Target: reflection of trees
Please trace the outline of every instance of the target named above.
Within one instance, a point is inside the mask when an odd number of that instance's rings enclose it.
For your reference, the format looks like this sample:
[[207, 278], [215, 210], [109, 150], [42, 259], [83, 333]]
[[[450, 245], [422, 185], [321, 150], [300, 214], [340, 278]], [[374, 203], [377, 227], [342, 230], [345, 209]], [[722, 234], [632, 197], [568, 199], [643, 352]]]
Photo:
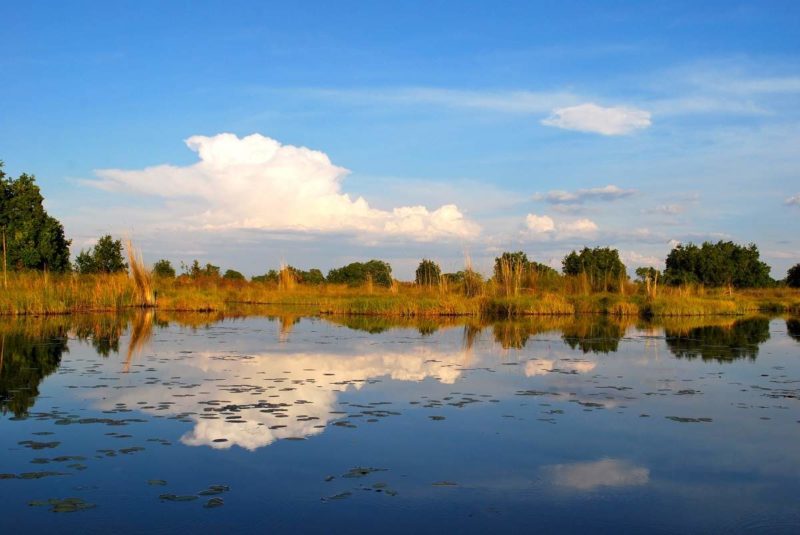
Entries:
[[134, 316], [126, 315], [95, 314], [11, 319], [0, 322], [0, 409], [4, 414], [11, 410], [16, 416], [23, 416], [33, 406], [39, 394], [39, 386], [44, 379], [58, 369], [63, 353], [67, 352], [69, 336], [90, 343], [97, 353], [104, 357], [119, 352], [120, 339], [130, 323], [130, 339], [126, 369], [134, 354], [140, 351], [150, 337], [154, 323], [153, 312], [148, 310]]
[[324, 317], [326, 321], [344, 326], [351, 329], [367, 332], [371, 334], [378, 334], [392, 329], [405, 328], [417, 329], [422, 336], [432, 335], [440, 329], [465, 324], [470, 319], [458, 317], [417, 317], [358, 315], [346, 315], [340, 316], [332, 315]]
[[694, 359], [699, 357], [705, 361], [712, 360], [720, 362], [730, 362], [737, 359], [746, 358], [755, 360], [758, 354], [759, 345], [767, 341], [770, 337], [769, 328], [769, 321], [765, 316], [734, 321], [730, 326], [720, 326], [716, 325], [697, 327], [687, 330], [673, 331], [665, 328], [667, 346], [674, 355], [679, 358]]
[[119, 353], [119, 341], [128, 323], [129, 316], [109, 314], [105, 315], [77, 315], [71, 317], [72, 330], [75, 336], [80, 340], [89, 342], [99, 355], [107, 357], [113, 353]]
[[546, 332], [558, 331], [562, 332], [562, 339], [573, 349], [579, 349], [585, 353], [592, 352], [608, 352], [617, 350], [618, 343], [624, 334], [627, 325], [621, 319], [602, 316], [573, 316], [533, 316], [496, 322], [492, 326], [495, 341], [505, 349], [513, 348], [520, 349], [524, 347], [530, 337]]
[[621, 319], [614, 317], [602, 316], [598, 318], [586, 317], [580, 317], [562, 329], [562, 339], [573, 349], [579, 349], [584, 353], [610, 353], [618, 350], [619, 342], [624, 336], [627, 326]]
[[45, 326], [46, 322], [36, 321], [40, 329], [33, 328], [24, 321], [12, 321], [10, 329], [8, 325], [0, 326], [0, 409], [4, 415], [10, 410], [15, 416], [24, 416], [33, 405], [39, 394], [39, 385], [44, 378], [57, 370], [63, 353], [67, 350], [67, 329], [62, 322]]
[[786, 320], [786, 324], [788, 335], [795, 340], [800, 342], [800, 318], [790, 318]]

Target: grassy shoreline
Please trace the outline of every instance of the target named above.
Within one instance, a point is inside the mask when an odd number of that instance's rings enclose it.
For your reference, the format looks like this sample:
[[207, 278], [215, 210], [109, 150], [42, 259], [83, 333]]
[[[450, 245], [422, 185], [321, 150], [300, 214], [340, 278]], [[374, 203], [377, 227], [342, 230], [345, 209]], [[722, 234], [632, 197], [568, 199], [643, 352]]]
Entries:
[[[625, 317], [670, 317], [749, 314], [757, 312], [780, 313], [800, 313], [800, 290], [785, 288], [727, 290], [696, 288], [662, 288], [658, 296], [652, 297], [636, 284], [629, 284], [624, 293], [581, 293], [564, 289], [531, 291], [522, 290], [516, 295], [508, 295], [487, 283], [480, 295], [468, 297], [456, 290], [445, 291], [401, 283], [386, 288], [374, 286], [350, 287], [330, 284], [315, 286], [298, 285], [289, 290], [263, 283], [216, 280], [156, 280], [153, 284], [156, 300], [154, 307], [162, 311], [217, 312], [231, 311], [243, 305], [263, 305], [304, 308], [309, 313], [317, 315], [359, 315], [409, 317], [433, 317], [460, 316], [499, 318], [544, 315], [571, 315], [594, 314]], [[51, 315], [81, 312], [114, 312], [141, 307], [141, 296], [133, 279], [124, 274], [84, 276], [37, 273], [22, 273], [10, 275], [8, 287], [0, 290], [0, 315]]]

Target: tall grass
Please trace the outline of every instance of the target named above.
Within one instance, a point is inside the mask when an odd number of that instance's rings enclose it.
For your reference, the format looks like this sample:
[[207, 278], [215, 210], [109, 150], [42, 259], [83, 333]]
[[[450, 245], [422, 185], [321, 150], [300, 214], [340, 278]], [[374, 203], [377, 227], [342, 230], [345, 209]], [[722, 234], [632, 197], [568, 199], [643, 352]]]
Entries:
[[278, 282], [266, 283], [234, 281], [211, 277], [152, 278], [142, 267], [140, 254], [134, 253], [131, 257], [131, 274], [83, 275], [9, 271], [7, 288], [0, 292], [0, 315], [43, 315], [93, 311], [116, 311], [132, 308], [155, 307], [159, 310], [228, 312], [245, 305], [273, 305], [283, 307], [302, 307], [305, 313], [354, 315], [507, 317], [541, 315], [601, 314], [611, 316], [656, 317], [713, 315], [717, 314], [736, 315], [759, 311], [778, 312], [800, 312], [800, 291], [786, 288], [735, 291], [730, 296], [726, 289], [711, 289], [699, 287], [658, 287], [657, 293], [643, 285], [625, 283], [625, 293], [587, 293], [580, 277], [565, 277], [537, 284], [536, 289], [515, 285], [514, 278], [509, 286], [483, 280], [467, 260], [462, 280], [429, 287], [395, 281], [388, 288], [374, 284], [357, 287], [331, 284], [309, 285], [298, 283], [289, 269], [285, 269]]
[[155, 305], [155, 301], [153, 287], [153, 278], [151, 273], [146, 267], [142, 258], [141, 251], [137, 250], [130, 239], [126, 239], [126, 246], [130, 268], [130, 274], [134, 284], [136, 299], [140, 307], [151, 307]]

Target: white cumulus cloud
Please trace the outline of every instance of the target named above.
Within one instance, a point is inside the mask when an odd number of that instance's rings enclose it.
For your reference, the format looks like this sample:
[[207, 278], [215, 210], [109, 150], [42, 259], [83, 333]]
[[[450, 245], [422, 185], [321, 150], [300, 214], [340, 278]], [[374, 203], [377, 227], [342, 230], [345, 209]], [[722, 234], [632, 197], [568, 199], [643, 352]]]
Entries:
[[559, 230], [563, 233], [573, 235], [583, 235], [592, 233], [598, 230], [597, 224], [591, 220], [586, 218], [582, 218], [577, 220], [563, 223], [559, 226]]
[[87, 182], [99, 188], [114, 191], [127, 191], [162, 198], [169, 201], [184, 221], [195, 227], [210, 229], [256, 229], [281, 231], [348, 232], [360, 234], [399, 236], [421, 241], [448, 238], [466, 239], [477, 236], [480, 230], [477, 224], [466, 219], [457, 206], [448, 203], [433, 210], [421, 205], [399, 207], [389, 210], [373, 209], [363, 197], [353, 197], [341, 191], [343, 179], [349, 171], [333, 164], [325, 153], [303, 147], [282, 144], [276, 140], [257, 134], [240, 138], [233, 134], [224, 133], [213, 136], [191, 136], [185, 144], [199, 155], [199, 162], [186, 166], [161, 165], [138, 170], [106, 169], [95, 171], [99, 179]]
[[612, 107], [603, 107], [593, 103], [586, 103], [579, 105], [554, 109], [551, 115], [540, 122], [544, 125], [583, 132], [596, 133], [609, 136], [628, 134], [636, 130], [647, 128], [651, 125], [651, 114], [647, 111], [631, 107], [620, 106]]
[[594, 221], [584, 218], [568, 221], [556, 221], [549, 216], [530, 213], [526, 216], [525, 223], [526, 233], [529, 237], [543, 239], [559, 239], [568, 237], [585, 236], [593, 234], [598, 230], [598, 226]]
[[555, 224], [553, 219], [548, 216], [540, 216], [533, 214], [528, 214], [526, 218], [526, 225], [529, 230], [534, 233], [539, 234], [551, 232], [555, 230]]

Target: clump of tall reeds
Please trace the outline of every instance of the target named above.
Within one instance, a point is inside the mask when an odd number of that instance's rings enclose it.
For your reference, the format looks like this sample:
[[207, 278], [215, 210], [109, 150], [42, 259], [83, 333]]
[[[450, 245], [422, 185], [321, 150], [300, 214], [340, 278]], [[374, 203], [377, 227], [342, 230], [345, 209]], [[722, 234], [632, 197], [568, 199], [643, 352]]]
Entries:
[[134, 284], [136, 304], [142, 307], [150, 307], [155, 306], [155, 301], [151, 273], [145, 266], [141, 252], [136, 249], [130, 239], [126, 239], [126, 246], [130, 269], [130, 275], [133, 280]]
[[499, 289], [502, 294], [507, 297], [514, 297], [518, 295], [522, 284], [522, 278], [525, 267], [522, 262], [503, 257], [499, 261], [499, 265], [496, 273], [496, 277]]
[[278, 285], [279, 289], [283, 291], [293, 291], [298, 283], [294, 274], [287, 264], [282, 264], [280, 268]]
[[467, 253], [465, 256], [465, 264], [463, 286], [463, 290], [466, 297], [475, 297], [481, 295], [483, 292], [483, 280], [480, 274], [473, 269], [472, 262], [470, 257]]

